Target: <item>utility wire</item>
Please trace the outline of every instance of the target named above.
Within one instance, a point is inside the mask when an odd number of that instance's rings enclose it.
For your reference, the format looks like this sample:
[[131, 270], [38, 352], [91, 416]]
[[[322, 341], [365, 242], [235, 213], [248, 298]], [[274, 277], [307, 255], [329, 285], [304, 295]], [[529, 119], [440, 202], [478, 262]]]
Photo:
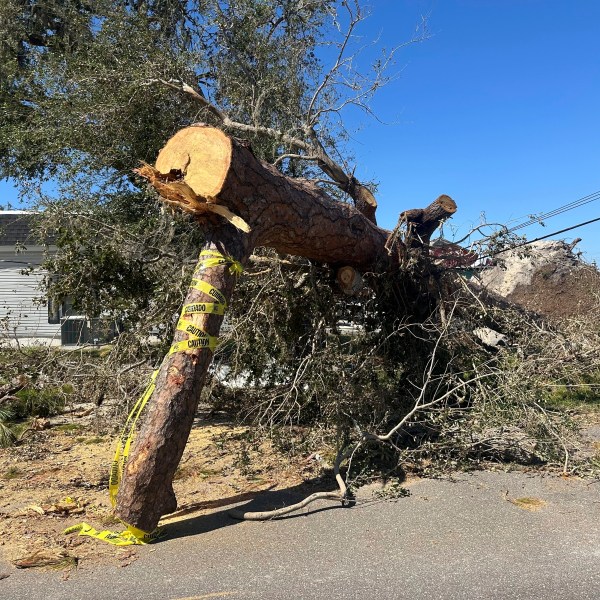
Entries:
[[482, 259], [489, 258], [497, 255], [501, 253], [534, 243], [534, 242], [543, 240], [553, 236], [567, 232], [592, 223], [600, 221], [600, 217], [584, 222], [578, 224], [543, 236], [508, 247], [486, 255], [480, 258]]
[[513, 227], [508, 230], [509, 233], [542, 221], [557, 215], [574, 209], [600, 199], [600, 190], [589, 195], [545, 213], [531, 218], [527, 221]]
[[[540, 214], [536, 217], [532, 217], [527, 221], [520, 224], [516, 225], [511, 228], [504, 229], [505, 234], [524, 228], [552, 217], [574, 209], [597, 200], [600, 200], [600, 190], [565, 205], [558, 207], [547, 213]], [[479, 244], [494, 237], [493, 235], [487, 235], [475, 241]], [[454, 243], [460, 244], [472, 235], [475, 230], [474, 230]]]

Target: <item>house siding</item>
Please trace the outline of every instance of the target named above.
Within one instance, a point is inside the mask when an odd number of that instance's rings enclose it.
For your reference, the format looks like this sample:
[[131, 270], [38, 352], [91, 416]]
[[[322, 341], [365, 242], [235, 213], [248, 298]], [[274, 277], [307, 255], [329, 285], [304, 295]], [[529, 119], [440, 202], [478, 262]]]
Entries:
[[60, 340], [60, 325], [48, 323], [48, 310], [46, 302], [37, 303], [35, 299], [41, 299], [43, 295], [40, 286], [45, 273], [40, 269], [36, 269], [28, 274], [23, 274], [23, 269], [27, 267], [27, 263], [34, 265], [41, 263], [42, 255], [36, 256], [28, 251], [27, 256], [4, 253], [0, 252], [0, 308], [0, 337], [12, 339], [25, 339]]
[[7, 340], [12, 345], [23, 342], [29, 344], [75, 345], [109, 343], [118, 333], [118, 323], [102, 317], [89, 319], [68, 307], [67, 298], [58, 306], [52, 320], [61, 322], [49, 323], [48, 307], [41, 285], [46, 272], [39, 268], [45, 256], [56, 251], [52, 235], [46, 237], [44, 246], [41, 246], [32, 231], [33, 220], [36, 214], [28, 211], [0, 211], [0, 343]]

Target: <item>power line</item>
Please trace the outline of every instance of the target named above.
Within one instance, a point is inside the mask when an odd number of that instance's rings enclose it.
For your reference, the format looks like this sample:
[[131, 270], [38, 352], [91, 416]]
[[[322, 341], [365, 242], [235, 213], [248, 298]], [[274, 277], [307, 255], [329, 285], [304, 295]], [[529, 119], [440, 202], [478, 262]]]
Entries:
[[600, 221], [600, 217], [584, 222], [578, 224], [531, 240], [523, 242], [513, 246], [508, 247], [486, 255], [480, 258], [482, 259], [489, 258], [497, 255], [501, 253], [534, 243], [535, 242], [543, 240], [553, 236], [567, 232], [592, 223]]
[[[534, 224], [576, 208], [600, 199], [600, 190], [572, 202], [532, 218], [525, 222], [514, 226], [515, 227], [503, 229], [503, 233], [507, 234]], [[493, 238], [495, 234], [487, 235], [477, 240], [479, 244]], [[455, 241], [455, 243], [460, 244], [472, 235], [474, 230], [459, 240]]]
[[542, 221], [557, 215], [574, 209], [600, 199], [600, 190], [567, 204], [552, 210], [547, 213], [544, 213], [535, 217], [532, 217], [527, 221], [511, 228], [507, 232], [509, 233]]

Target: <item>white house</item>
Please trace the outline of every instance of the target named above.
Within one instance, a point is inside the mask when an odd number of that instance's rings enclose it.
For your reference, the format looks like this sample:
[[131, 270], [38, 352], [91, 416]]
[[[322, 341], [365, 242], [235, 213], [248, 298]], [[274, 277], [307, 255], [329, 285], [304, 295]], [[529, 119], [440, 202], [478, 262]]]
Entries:
[[42, 299], [42, 292], [40, 287], [44, 274], [38, 267], [42, 263], [45, 248], [33, 239], [30, 225], [32, 212], [17, 210], [0, 210], [0, 340], [16, 341], [27, 343], [40, 342], [50, 344], [61, 344], [61, 329], [60, 318], [49, 310], [48, 303]]
[[41, 284], [46, 273], [40, 268], [45, 253], [56, 249], [52, 246], [43, 246], [34, 237], [31, 226], [34, 213], [20, 210], [0, 210], [0, 343], [21, 344], [70, 345], [103, 343], [115, 333], [115, 327], [109, 325], [107, 334], [107, 323], [98, 319], [91, 319], [76, 313], [67, 301], [55, 306], [47, 301], [41, 288]]

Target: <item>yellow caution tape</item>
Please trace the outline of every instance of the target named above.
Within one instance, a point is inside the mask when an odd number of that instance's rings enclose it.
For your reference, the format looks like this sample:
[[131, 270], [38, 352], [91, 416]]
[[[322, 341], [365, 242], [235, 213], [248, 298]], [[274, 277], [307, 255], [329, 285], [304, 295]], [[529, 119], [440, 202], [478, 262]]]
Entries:
[[[179, 352], [201, 348], [207, 348], [214, 352], [218, 342], [218, 337], [212, 336], [197, 326], [187, 321], [184, 317], [193, 314], [203, 313], [224, 315], [227, 305], [226, 297], [222, 292], [207, 282], [197, 277], [197, 272], [191, 281], [190, 287], [206, 294], [213, 298], [216, 302], [197, 303], [184, 305], [180, 318], [175, 329], [188, 334], [188, 339], [173, 343], [170, 348], [169, 355]], [[230, 264], [229, 270], [231, 274], [240, 274], [243, 270], [242, 264], [229, 256], [225, 256], [218, 251], [210, 250], [205, 250], [200, 253], [198, 266], [197, 270]]]
[[[117, 442], [117, 446], [109, 474], [109, 496], [112, 506], [116, 506], [116, 499], [123, 472], [124, 465], [127, 459], [138, 419], [143, 410], [154, 391], [157, 377], [159, 370], [154, 370], [149, 383], [141, 397], [139, 398], [130, 412]], [[115, 532], [107, 530], [99, 531], [86, 523], [82, 523], [65, 529], [64, 534], [77, 532], [81, 535], [88, 536], [119, 546], [146, 544], [158, 538], [161, 532], [158, 530], [148, 533], [124, 523], [127, 528], [124, 532]]]
[[219, 338], [208, 335], [204, 330], [197, 326], [181, 318], [177, 325], [176, 329], [185, 333], [189, 334], [189, 340], [193, 340], [197, 339], [214, 337], [215, 340]]
[[226, 306], [220, 303], [213, 303], [210, 302], [206, 303], [195, 303], [184, 305], [182, 311], [181, 315], [198, 314], [203, 313], [223, 315], [225, 311]]
[[[218, 251], [210, 250], [202, 250], [199, 257], [200, 258], [199, 267], [201, 269], [228, 264], [230, 265], [229, 270], [232, 275], [236, 274], [240, 276], [243, 271], [243, 267], [241, 263], [230, 256], [225, 256]], [[205, 257], [213, 257], [202, 260], [203, 255]]]
[[216, 347], [218, 342], [218, 338], [213, 336], [208, 336], [201, 338], [195, 338], [173, 343], [169, 350], [168, 355], [179, 352], [201, 348], [209, 348], [212, 352]]
[[202, 329], [183, 319], [180, 319], [177, 324], [176, 329], [188, 334], [188, 339], [179, 342], [175, 342], [171, 347], [168, 355], [181, 351], [200, 348], [208, 348], [213, 351], [216, 347], [218, 342], [218, 337], [209, 335]]
[[223, 304], [226, 308], [226, 299], [223, 293], [219, 290], [207, 282], [203, 280], [194, 278], [191, 281], [190, 287], [199, 291], [205, 293], [215, 299], [218, 303]]
[[118, 440], [114, 458], [110, 469], [109, 478], [109, 497], [113, 508], [116, 504], [116, 498], [123, 472], [123, 468], [128, 456], [136, 424], [139, 417], [155, 389], [156, 379], [159, 371], [155, 370], [152, 375], [149, 384], [130, 412]]
[[99, 531], [84, 522], [66, 529], [62, 532], [66, 535], [77, 532], [80, 536], [87, 536], [102, 540], [117, 546], [136, 545], [145, 545], [163, 536], [163, 530], [159, 528], [151, 533], [147, 533], [132, 526], [127, 526], [127, 529], [121, 532], [115, 532], [108, 530]]
[[[214, 298], [216, 302], [199, 302], [184, 305], [176, 329], [188, 334], [188, 339], [172, 344], [168, 354], [199, 348], [208, 348], [214, 351], [219, 337], [209, 335], [200, 328], [183, 318], [193, 314], [211, 314], [224, 315], [227, 304], [224, 294], [205, 281], [194, 276], [190, 286]], [[149, 384], [130, 412], [118, 440], [114, 458], [109, 473], [109, 496], [112, 506], [116, 506], [116, 500], [119, 487], [132, 442], [137, 422], [155, 389], [158, 369], [152, 375]], [[106, 530], [98, 531], [85, 522], [65, 529], [64, 533], [68, 534], [77, 532], [81, 535], [93, 537], [117, 546], [146, 544], [155, 540], [162, 536], [162, 532], [159, 528], [150, 534], [125, 523], [127, 530], [120, 532]], [[200, 253], [197, 270], [224, 265], [229, 265], [230, 274], [240, 275], [243, 270], [241, 263], [216, 251], [207, 250]]]

